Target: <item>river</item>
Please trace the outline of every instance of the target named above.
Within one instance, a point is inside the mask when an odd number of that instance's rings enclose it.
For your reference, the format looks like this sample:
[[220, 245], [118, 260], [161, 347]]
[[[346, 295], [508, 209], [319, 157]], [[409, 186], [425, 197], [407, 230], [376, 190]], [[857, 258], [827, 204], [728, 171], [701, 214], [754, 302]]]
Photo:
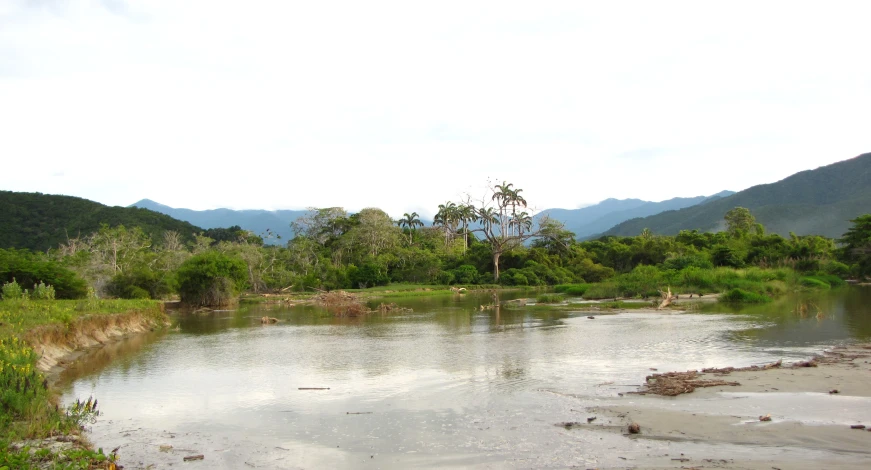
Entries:
[[[388, 468], [433, 467], [526, 468], [617, 465], [617, 456], [665, 449], [671, 444], [627, 438], [616, 433], [570, 432], [555, 423], [585, 419], [585, 408], [627, 399], [653, 368], [660, 371], [697, 369], [712, 366], [739, 366], [802, 359], [836, 345], [871, 339], [871, 288], [851, 287], [806, 297], [788, 297], [767, 305], [736, 308], [711, 303], [684, 313], [625, 312], [617, 314], [524, 307], [481, 312], [478, 306], [489, 302], [489, 296], [472, 294], [412, 298], [395, 301], [414, 312], [339, 319], [313, 306], [252, 306], [204, 315], [173, 315], [174, 329], [132, 338], [96, 351], [74, 365], [61, 378], [64, 402], [92, 395], [99, 399], [102, 416], [88, 429], [91, 442], [107, 450], [118, 446], [125, 469], [180, 465], [185, 455], [204, 454], [204, 460], [184, 463], [185, 468]], [[264, 314], [281, 319], [277, 325], [262, 326], [259, 320]], [[505, 293], [502, 300], [525, 294]]]

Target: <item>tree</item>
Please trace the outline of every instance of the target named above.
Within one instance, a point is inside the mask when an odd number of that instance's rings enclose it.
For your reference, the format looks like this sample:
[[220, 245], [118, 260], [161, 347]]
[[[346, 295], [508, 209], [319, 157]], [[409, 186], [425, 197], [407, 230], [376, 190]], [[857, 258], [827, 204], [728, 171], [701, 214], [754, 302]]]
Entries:
[[247, 267], [244, 261], [216, 251], [208, 251], [192, 257], [183, 263], [178, 270], [179, 292], [182, 302], [188, 305], [196, 307], [203, 306], [222, 306], [234, 303], [239, 294], [246, 286], [246, 280], [248, 276]]
[[405, 213], [403, 214], [403, 218], [397, 221], [398, 226], [408, 228], [409, 230], [409, 245], [413, 245], [413, 233], [418, 226], [423, 227], [425, 225], [420, 221], [418, 212], [412, 212], [411, 214]]
[[[517, 195], [523, 190], [513, 189], [513, 184], [503, 181], [502, 185], [498, 184], [488, 188], [489, 198], [485, 196], [481, 201], [481, 205], [477, 211], [477, 218], [481, 221], [482, 227], [471, 231], [483, 234], [484, 239], [488, 242], [494, 267], [494, 281], [498, 282], [500, 274], [500, 259], [504, 254], [522, 246], [524, 242], [541, 234], [540, 230], [534, 230], [534, 223], [528, 215], [524, 215], [520, 224], [515, 211], [517, 204], [526, 207], [526, 201]], [[546, 224], [549, 219], [544, 216], [538, 224]], [[522, 228], [528, 229], [525, 233]]]
[[860, 276], [866, 276], [871, 275], [871, 214], [865, 214], [855, 219], [851, 220], [853, 224], [838, 242], [842, 244], [841, 255], [842, 260], [848, 263], [856, 265], [856, 274]]
[[735, 207], [727, 212], [724, 217], [727, 224], [727, 232], [734, 237], [738, 238], [744, 236], [749, 233], [751, 229], [755, 226], [755, 218], [751, 213], [749, 209], [742, 207]]

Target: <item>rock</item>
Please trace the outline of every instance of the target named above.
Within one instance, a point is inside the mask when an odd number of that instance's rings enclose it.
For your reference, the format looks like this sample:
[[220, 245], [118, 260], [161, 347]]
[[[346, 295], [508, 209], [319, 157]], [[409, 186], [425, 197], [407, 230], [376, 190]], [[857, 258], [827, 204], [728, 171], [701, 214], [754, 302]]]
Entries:
[[586, 318], [591, 319], [595, 319], [595, 317], [593, 316], [589, 316]]
[[640, 433], [640, 426], [638, 423], [632, 422], [632, 423], [628, 425], [628, 432], [631, 434], [636, 434]]
[[595, 416], [593, 417], [588, 417], [587, 419], [587, 423], [591, 423], [597, 419]]
[[759, 421], [763, 422], [767, 422], [772, 421], [771, 415], [769, 414], [764, 416], [759, 416]]
[[838, 394], [840, 393], [838, 389], [833, 389], [828, 392], [830, 394]]
[[273, 317], [263, 316], [261, 319], [261, 323], [264, 324], [273, 324], [278, 322], [279, 320], [278, 319]]
[[866, 428], [866, 426], [864, 425], [859, 424], [857, 425], [851, 425], [851, 429], [857, 429], [861, 430]]

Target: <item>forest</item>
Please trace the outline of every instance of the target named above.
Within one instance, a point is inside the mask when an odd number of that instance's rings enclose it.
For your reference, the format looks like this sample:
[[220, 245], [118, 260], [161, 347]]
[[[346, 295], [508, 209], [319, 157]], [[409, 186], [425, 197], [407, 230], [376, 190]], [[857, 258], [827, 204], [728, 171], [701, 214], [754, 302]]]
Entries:
[[490, 194], [478, 201], [447, 202], [439, 206], [432, 226], [425, 227], [416, 212], [395, 221], [381, 209], [367, 208], [353, 214], [337, 207], [312, 209], [291, 225], [295, 236], [284, 245], [266, 244], [277, 236], [270, 231], [258, 235], [235, 227], [212, 229], [189, 235], [167, 229], [155, 237], [139, 227], [104, 224], [91, 234], [69, 238], [45, 253], [21, 249], [0, 250], [0, 282], [15, 282], [23, 292], [41, 283], [52, 286], [58, 298], [102, 297], [167, 299], [177, 296], [194, 305], [224, 304], [244, 292], [306, 292], [364, 288], [389, 284], [537, 286], [574, 285], [591, 298], [649, 297], [667, 285], [678, 292], [699, 293], [738, 290], [737, 299], [772, 297], [792, 286], [829, 286], [843, 283], [842, 279], [869, 275], [870, 215], [861, 216], [840, 241], [824, 237], [768, 234], [747, 208], [733, 208], [723, 215], [726, 230], [717, 233], [684, 230], [673, 236], [655, 235], [647, 229], [632, 237], [609, 236], [580, 242], [556, 220], [531, 217], [522, 189], [505, 182], [491, 186]]

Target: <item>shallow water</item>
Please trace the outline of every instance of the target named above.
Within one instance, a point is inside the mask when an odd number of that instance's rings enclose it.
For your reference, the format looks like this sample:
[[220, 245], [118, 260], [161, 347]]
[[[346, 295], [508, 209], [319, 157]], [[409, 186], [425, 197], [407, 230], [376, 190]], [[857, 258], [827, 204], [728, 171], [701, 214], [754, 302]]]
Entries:
[[[91, 441], [108, 450], [121, 444], [122, 463], [131, 468], [180, 462], [184, 455], [205, 454], [205, 461], [185, 463], [192, 468], [357, 468], [368, 465], [376, 468], [501, 466], [528, 467], [608, 464], [618, 451], [635, 452], [643, 445], [618, 435], [590, 432], [568, 432], [554, 423], [584, 419], [584, 407], [621, 400], [619, 393], [636, 389], [653, 367], [661, 371], [720, 366], [741, 366], [807, 357], [833, 345], [871, 338], [871, 289], [849, 288], [808, 298], [789, 298], [773, 304], [734, 310], [714, 303], [687, 314], [631, 312], [611, 315], [545, 310], [533, 307], [481, 312], [475, 307], [489, 302], [488, 296], [460, 295], [396, 300], [414, 313], [338, 319], [315, 307], [254, 307], [208, 315], [173, 317], [180, 329], [136, 338], [105, 348], [71, 369], [65, 377], [65, 401], [95, 395], [104, 414], [92, 428]], [[259, 320], [264, 314], [282, 319], [277, 325], [261, 326]], [[647, 451], [668, 445], [647, 442]], [[159, 452], [159, 445], [173, 445], [171, 451]], [[502, 295], [504, 300], [524, 294]]]

